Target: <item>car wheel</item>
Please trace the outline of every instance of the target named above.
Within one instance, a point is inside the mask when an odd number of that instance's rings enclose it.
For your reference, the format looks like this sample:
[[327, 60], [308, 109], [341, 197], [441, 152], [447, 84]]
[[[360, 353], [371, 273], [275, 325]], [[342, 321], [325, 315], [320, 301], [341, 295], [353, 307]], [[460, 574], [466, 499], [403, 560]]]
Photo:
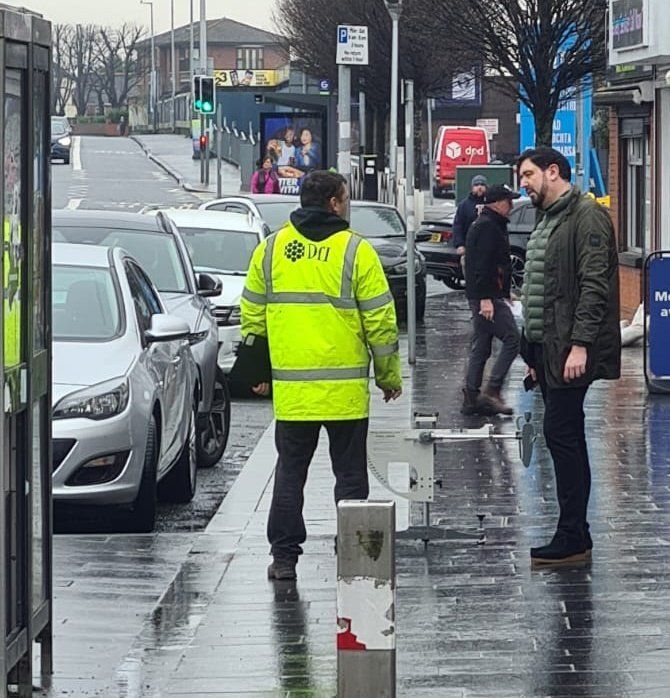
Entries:
[[132, 510], [130, 524], [133, 530], [140, 533], [151, 533], [154, 529], [155, 525], [157, 502], [157, 463], [160, 450], [155, 419], [152, 414], [148, 426], [142, 477], [139, 492], [132, 506]]
[[197, 458], [199, 467], [208, 468], [215, 466], [221, 459], [225, 451], [229, 437], [231, 413], [231, 399], [227, 379], [221, 368], [217, 368], [215, 380], [214, 393], [211, 409], [202, 428], [198, 434], [198, 453]]
[[162, 500], [177, 503], [189, 503], [195, 495], [197, 480], [197, 446], [196, 423], [196, 408], [192, 406], [187, 440], [177, 461], [171, 470], [159, 485], [159, 495]]
[[524, 251], [516, 248], [513, 248], [510, 255], [511, 265], [511, 292], [518, 296], [520, 296], [524, 278], [525, 262], [525, 255]]
[[461, 290], [465, 288], [465, 283], [464, 279], [455, 277], [444, 277], [443, 280], [447, 287], [453, 290]]

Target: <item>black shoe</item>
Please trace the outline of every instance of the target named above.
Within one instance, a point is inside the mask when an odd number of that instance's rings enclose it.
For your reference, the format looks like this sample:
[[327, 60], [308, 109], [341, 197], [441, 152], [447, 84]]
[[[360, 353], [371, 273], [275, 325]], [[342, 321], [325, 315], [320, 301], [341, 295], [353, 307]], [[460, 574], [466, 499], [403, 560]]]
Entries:
[[593, 542], [588, 527], [585, 532], [585, 543], [587, 555], [588, 558], [591, 558], [593, 546]]
[[476, 391], [468, 391], [467, 389], [463, 389], [464, 398], [461, 413], [466, 416], [471, 416], [478, 413], [479, 401], [479, 393]]
[[555, 565], [585, 562], [589, 559], [590, 553], [587, 549], [586, 544], [584, 540], [575, 540], [566, 535], [558, 532], [554, 537], [550, 544], [541, 547], [531, 548], [530, 554], [532, 564], [537, 566], [546, 565]]
[[297, 576], [296, 573], [296, 562], [289, 560], [275, 559], [269, 566], [267, 570], [267, 577], [271, 580], [295, 580]]

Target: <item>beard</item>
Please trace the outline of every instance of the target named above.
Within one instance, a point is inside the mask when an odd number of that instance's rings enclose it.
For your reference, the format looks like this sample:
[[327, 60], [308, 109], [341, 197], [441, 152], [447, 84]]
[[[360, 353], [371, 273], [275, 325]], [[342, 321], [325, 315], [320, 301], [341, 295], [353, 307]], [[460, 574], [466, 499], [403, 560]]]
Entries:
[[544, 178], [542, 184], [540, 191], [531, 190], [528, 194], [531, 201], [533, 205], [537, 208], [542, 209], [545, 202], [548, 190], [548, 183]]

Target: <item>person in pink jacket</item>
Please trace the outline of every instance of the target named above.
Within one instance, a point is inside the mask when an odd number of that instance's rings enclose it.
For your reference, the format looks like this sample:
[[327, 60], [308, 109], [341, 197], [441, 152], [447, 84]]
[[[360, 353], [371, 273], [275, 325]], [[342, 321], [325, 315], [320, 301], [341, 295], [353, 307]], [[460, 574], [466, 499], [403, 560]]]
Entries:
[[269, 156], [258, 162], [258, 169], [253, 175], [251, 181], [251, 192], [257, 194], [280, 194], [280, 188], [278, 176], [273, 167], [273, 161]]

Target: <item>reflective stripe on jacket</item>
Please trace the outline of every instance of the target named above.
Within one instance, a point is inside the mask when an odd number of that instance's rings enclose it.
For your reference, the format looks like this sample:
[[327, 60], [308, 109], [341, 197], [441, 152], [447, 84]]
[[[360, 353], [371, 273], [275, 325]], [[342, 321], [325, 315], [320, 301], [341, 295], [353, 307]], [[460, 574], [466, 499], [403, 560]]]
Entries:
[[265, 240], [254, 252], [241, 303], [243, 336], [254, 334], [268, 337], [272, 367], [275, 415], [278, 420], [297, 421], [362, 419], [369, 415], [369, 362], [372, 353], [376, 381], [380, 388], [393, 389], [401, 387], [400, 363], [395, 307], [380, 260], [370, 244], [349, 230], [338, 232], [319, 242], [308, 240], [291, 223]]

